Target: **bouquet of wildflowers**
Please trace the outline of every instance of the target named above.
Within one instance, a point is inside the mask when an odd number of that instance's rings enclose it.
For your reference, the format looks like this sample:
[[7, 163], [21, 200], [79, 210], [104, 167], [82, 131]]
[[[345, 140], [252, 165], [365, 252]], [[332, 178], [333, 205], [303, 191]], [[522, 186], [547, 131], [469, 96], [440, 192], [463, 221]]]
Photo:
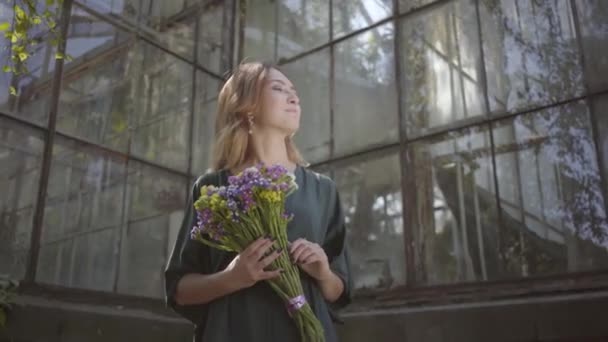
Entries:
[[[288, 172], [286, 168], [276, 165], [269, 167], [259, 165], [247, 169], [235, 176], [229, 177], [227, 186], [202, 186], [198, 200], [194, 204], [198, 218], [197, 225], [192, 229], [191, 238], [215, 248], [231, 252], [240, 253], [257, 239], [269, 236], [274, 238], [280, 249], [288, 250], [287, 224], [293, 217], [285, 212], [285, 198], [297, 189], [294, 175]], [[323, 327], [306, 301], [300, 279], [299, 269], [293, 265], [286, 253], [282, 253], [273, 263], [272, 268], [284, 270], [279, 277], [267, 281], [272, 288], [286, 304], [286, 309], [298, 327], [302, 342], [317, 342], [324, 341]]]

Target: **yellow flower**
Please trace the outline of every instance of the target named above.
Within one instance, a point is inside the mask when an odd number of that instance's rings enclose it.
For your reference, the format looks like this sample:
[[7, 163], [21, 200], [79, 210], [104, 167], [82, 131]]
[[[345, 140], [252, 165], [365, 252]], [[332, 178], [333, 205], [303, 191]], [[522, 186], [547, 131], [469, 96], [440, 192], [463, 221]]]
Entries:
[[280, 192], [278, 191], [264, 190], [260, 192], [260, 197], [264, 200], [273, 203], [275, 202], [279, 202], [281, 199]]

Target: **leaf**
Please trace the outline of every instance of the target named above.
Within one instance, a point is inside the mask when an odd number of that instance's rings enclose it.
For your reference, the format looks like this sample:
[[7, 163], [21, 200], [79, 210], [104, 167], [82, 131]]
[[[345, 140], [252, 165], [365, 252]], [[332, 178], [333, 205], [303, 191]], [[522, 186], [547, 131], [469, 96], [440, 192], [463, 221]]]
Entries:
[[9, 89], [10, 95], [17, 96], [17, 92], [15, 88], [16, 87], [11, 86]]
[[31, 22], [35, 25], [38, 25], [42, 23], [42, 21], [40, 17], [38, 16], [36, 16], [31, 18]]
[[15, 14], [17, 19], [22, 21], [26, 18], [26, 14], [23, 10], [22, 8], [17, 5], [15, 5], [14, 8]]
[[10, 29], [11, 25], [9, 22], [4, 22], [0, 23], [0, 32], [2, 32], [6, 31]]
[[46, 0], [46, 3], [47, 7], [53, 6], [54, 4], [54, 0]]
[[49, 29], [54, 29], [56, 26], [56, 22], [54, 20], [50, 19], [49, 18], [48, 25]]
[[68, 54], [67, 56], [66, 54], [66, 58], [65, 58], [67, 62], [69, 62], [73, 61], [73, 57], [72, 56]]
[[3, 67], [3, 71], [6, 73], [10, 73], [12, 70], [12, 68], [10, 66], [6, 65]]
[[11, 37], [11, 42], [13, 43], [17, 43], [18, 41], [18, 36], [15, 34], [14, 33]]
[[66, 56], [62, 53], [58, 52], [55, 54], [55, 58], [58, 59], [62, 59]]
[[18, 55], [20, 61], [22, 62], [26, 60], [29, 56], [29, 54], [25, 52], [20, 52]]

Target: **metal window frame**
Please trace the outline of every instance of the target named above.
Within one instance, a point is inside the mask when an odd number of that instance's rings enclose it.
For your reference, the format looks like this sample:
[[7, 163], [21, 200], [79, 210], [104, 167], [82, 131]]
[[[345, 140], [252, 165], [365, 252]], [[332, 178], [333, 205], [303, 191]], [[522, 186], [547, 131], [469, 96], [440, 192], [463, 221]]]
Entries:
[[[327, 48], [330, 52], [330, 117], [332, 146], [329, 159], [313, 164], [313, 168], [329, 168], [333, 174], [334, 167], [385, 154], [399, 153], [403, 209], [404, 237], [407, 281], [404, 286], [370, 295], [375, 304], [381, 306], [404, 305], [404, 299], [413, 298], [413, 302], [423, 302], [426, 295], [435, 296], [440, 293], [455, 301], [464, 292], [469, 292], [474, 299], [526, 295], [539, 295], [562, 291], [584, 291], [608, 288], [608, 271], [579, 272], [556, 275], [430, 286], [417, 286], [412, 231], [406, 223], [414, 207], [407, 190], [412, 182], [412, 178], [405, 170], [408, 163], [406, 154], [409, 144], [472, 127], [489, 126], [492, 152], [493, 178], [499, 215], [501, 212], [496, 169], [495, 146], [492, 131], [497, 122], [530, 113], [579, 101], [586, 101], [590, 109], [594, 98], [608, 95], [608, 89], [590, 92], [585, 76], [585, 94], [556, 102], [516, 111], [490, 114], [479, 5], [479, 0], [474, 0], [476, 17], [478, 27], [482, 86], [486, 114], [464, 121], [459, 121], [440, 127], [436, 127], [414, 137], [408, 137], [403, 124], [405, 114], [402, 102], [398, 100], [399, 142], [373, 147], [346, 155], [335, 156], [333, 146], [335, 91], [335, 64], [334, 45], [389, 22], [394, 22], [395, 75], [398, 98], [406, 95], [401, 83], [401, 21], [447, 4], [455, 0], [439, 0], [404, 13], [400, 13], [399, 0], [393, 0], [393, 14], [388, 17], [369, 26], [349, 33], [334, 40], [333, 33], [333, 0], [330, 0], [330, 41], [294, 56], [277, 61], [279, 65], [291, 63]], [[45, 138], [41, 170], [25, 278], [22, 284], [23, 293], [40, 294], [48, 293], [57, 294], [79, 301], [86, 300], [115, 301], [122, 304], [131, 302], [135, 306], [158, 306], [159, 300], [121, 294], [40, 284], [35, 282], [47, 188], [55, 136], [79, 142], [126, 159], [185, 177], [189, 182], [192, 178], [192, 149], [193, 129], [192, 124], [189, 134], [188, 170], [184, 172], [166, 167], [86, 140], [56, 131], [56, 123], [64, 64], [63, 60], [56, 60], [48, 111], [48, 127], [22, 119], [13, 114], [0, 111], [0, 118], [11, 120], [44, 134]], [[66, 0], [59, 22], [63, 38], [67, 35], [72, 7], [75, 6], [111, 24], [134, 34], [140, 39], [193, 66], [192, 96], [196, 94], [196, 72], [200, 71], [222, 82], [223, 77], [199, 64], [197, 56], [198, 50], [199, 18], [195, 19], [194, 58], [190, 60], [143, 36], [135, 29], [128, 27], [111, 17], [100, 13], [74, 0]], [[222, 59], [233, 65], [233, 57], [243, 58], [244, 32], [246, 21], [246, 6], [242, 6], [245, 0], [225, 0], [224, 11], [231, 11], [229, 22], [231, 33], [229, 46]], [[592, 133], [596, 147], [598, 167], [602, 167], [602, 157], [598, 140], [597, 113], [591, 110]], [[581, 62], [584, 63], [584, 51], [580, 38], [580, 25], [575, 2], [570, 0], [573, 13]], [[193, 96], [190, 108], [190, 122], [193, 121], [196, 103]], [[608, 196], [607, 183], [602, 172], [600, 176], [605, 196]], [[66, 45], [65, 39], [58, 51], [65, 51]], [[558, 291], [555, 284], [561, 284], [566, 287]], [[363, 295], [359, 297], [363, 302], [367, 295]], [[608, 201], [605, 202], [608, 213]], [[213, 6], [219, 1], [212, 1]], [[239, 39], [235, 38], [238, 30]]]

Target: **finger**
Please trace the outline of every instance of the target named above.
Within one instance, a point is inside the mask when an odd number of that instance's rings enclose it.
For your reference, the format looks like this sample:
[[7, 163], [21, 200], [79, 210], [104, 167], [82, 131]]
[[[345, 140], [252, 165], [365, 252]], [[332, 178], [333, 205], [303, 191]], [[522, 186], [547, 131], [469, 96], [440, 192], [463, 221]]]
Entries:
[[297, 259], [294, 259], [294, 261], [298, 263], [302, 263], [306, 260], [312, 256], [317, 254], [319, 252], [311, 248], [310, 248], [301, 253]]
[[304, 248], [308, 247], [310, 243], [308, 241], [304, 240], [299, 242], [297, 243], [299, 244], [292, 246], [290, 250], [290, 255], [293, 257], [296, 253]]
[[263, 238], [259, 238], [251, 243], [249, 246], [247, 246], [241, 254], [245, 256], [248, 256], [253, 254], [255, 250], [257, 250], [261, 245], [265, 243], [267, 239]]
[[311, 246], [304, 246], [296, 250], [292, 256], [292, 260], [295, 262], [297, 262], [303, 254], [307, 254], [311, 252], [312, 250], [313, 249], [309, 247]]
[[263, 269], [270, 265], [281, 255], [283, 251], [281, 247], [280, 249], [274, 252], [260, 260], [259, 264], [262, 269]]
[[302, 260], [299, 264], [306, 265], [321, 261], [322, 259], [320, 255], [318, 254], [314, 254], [306, 258], [302, 258]]
[[273, 242], [272, 240], [265, 238], [264, 237], [260, 243], [255, 242], [253, 242], [257, 244], [253, 247], [248, 256], [255, 259], [256, 261], [260, 259], [264, 254], [270, 246], [272, 246]]
[[289, 247], [290, 249], [290, 255], [291, 253], [292, 255], [295, 250], [296, 249], [302, 245], [307, 243], [308, 241], [304, 239], [300, 238], [291, 243]]
[[273, 248], [274, 242], [273, 240], [269, 240], [269, 241], [256, 250], [254, 256], [256, 261], [260, 261], [262, 259], [266, 256], [270, 254], [270, 249]]
[[266, 280], [276, 278], [280, 276], [283, 271], [282, 269], [279, 269], [271, 271], [266, 271], [261, 275], [260, 280]]

